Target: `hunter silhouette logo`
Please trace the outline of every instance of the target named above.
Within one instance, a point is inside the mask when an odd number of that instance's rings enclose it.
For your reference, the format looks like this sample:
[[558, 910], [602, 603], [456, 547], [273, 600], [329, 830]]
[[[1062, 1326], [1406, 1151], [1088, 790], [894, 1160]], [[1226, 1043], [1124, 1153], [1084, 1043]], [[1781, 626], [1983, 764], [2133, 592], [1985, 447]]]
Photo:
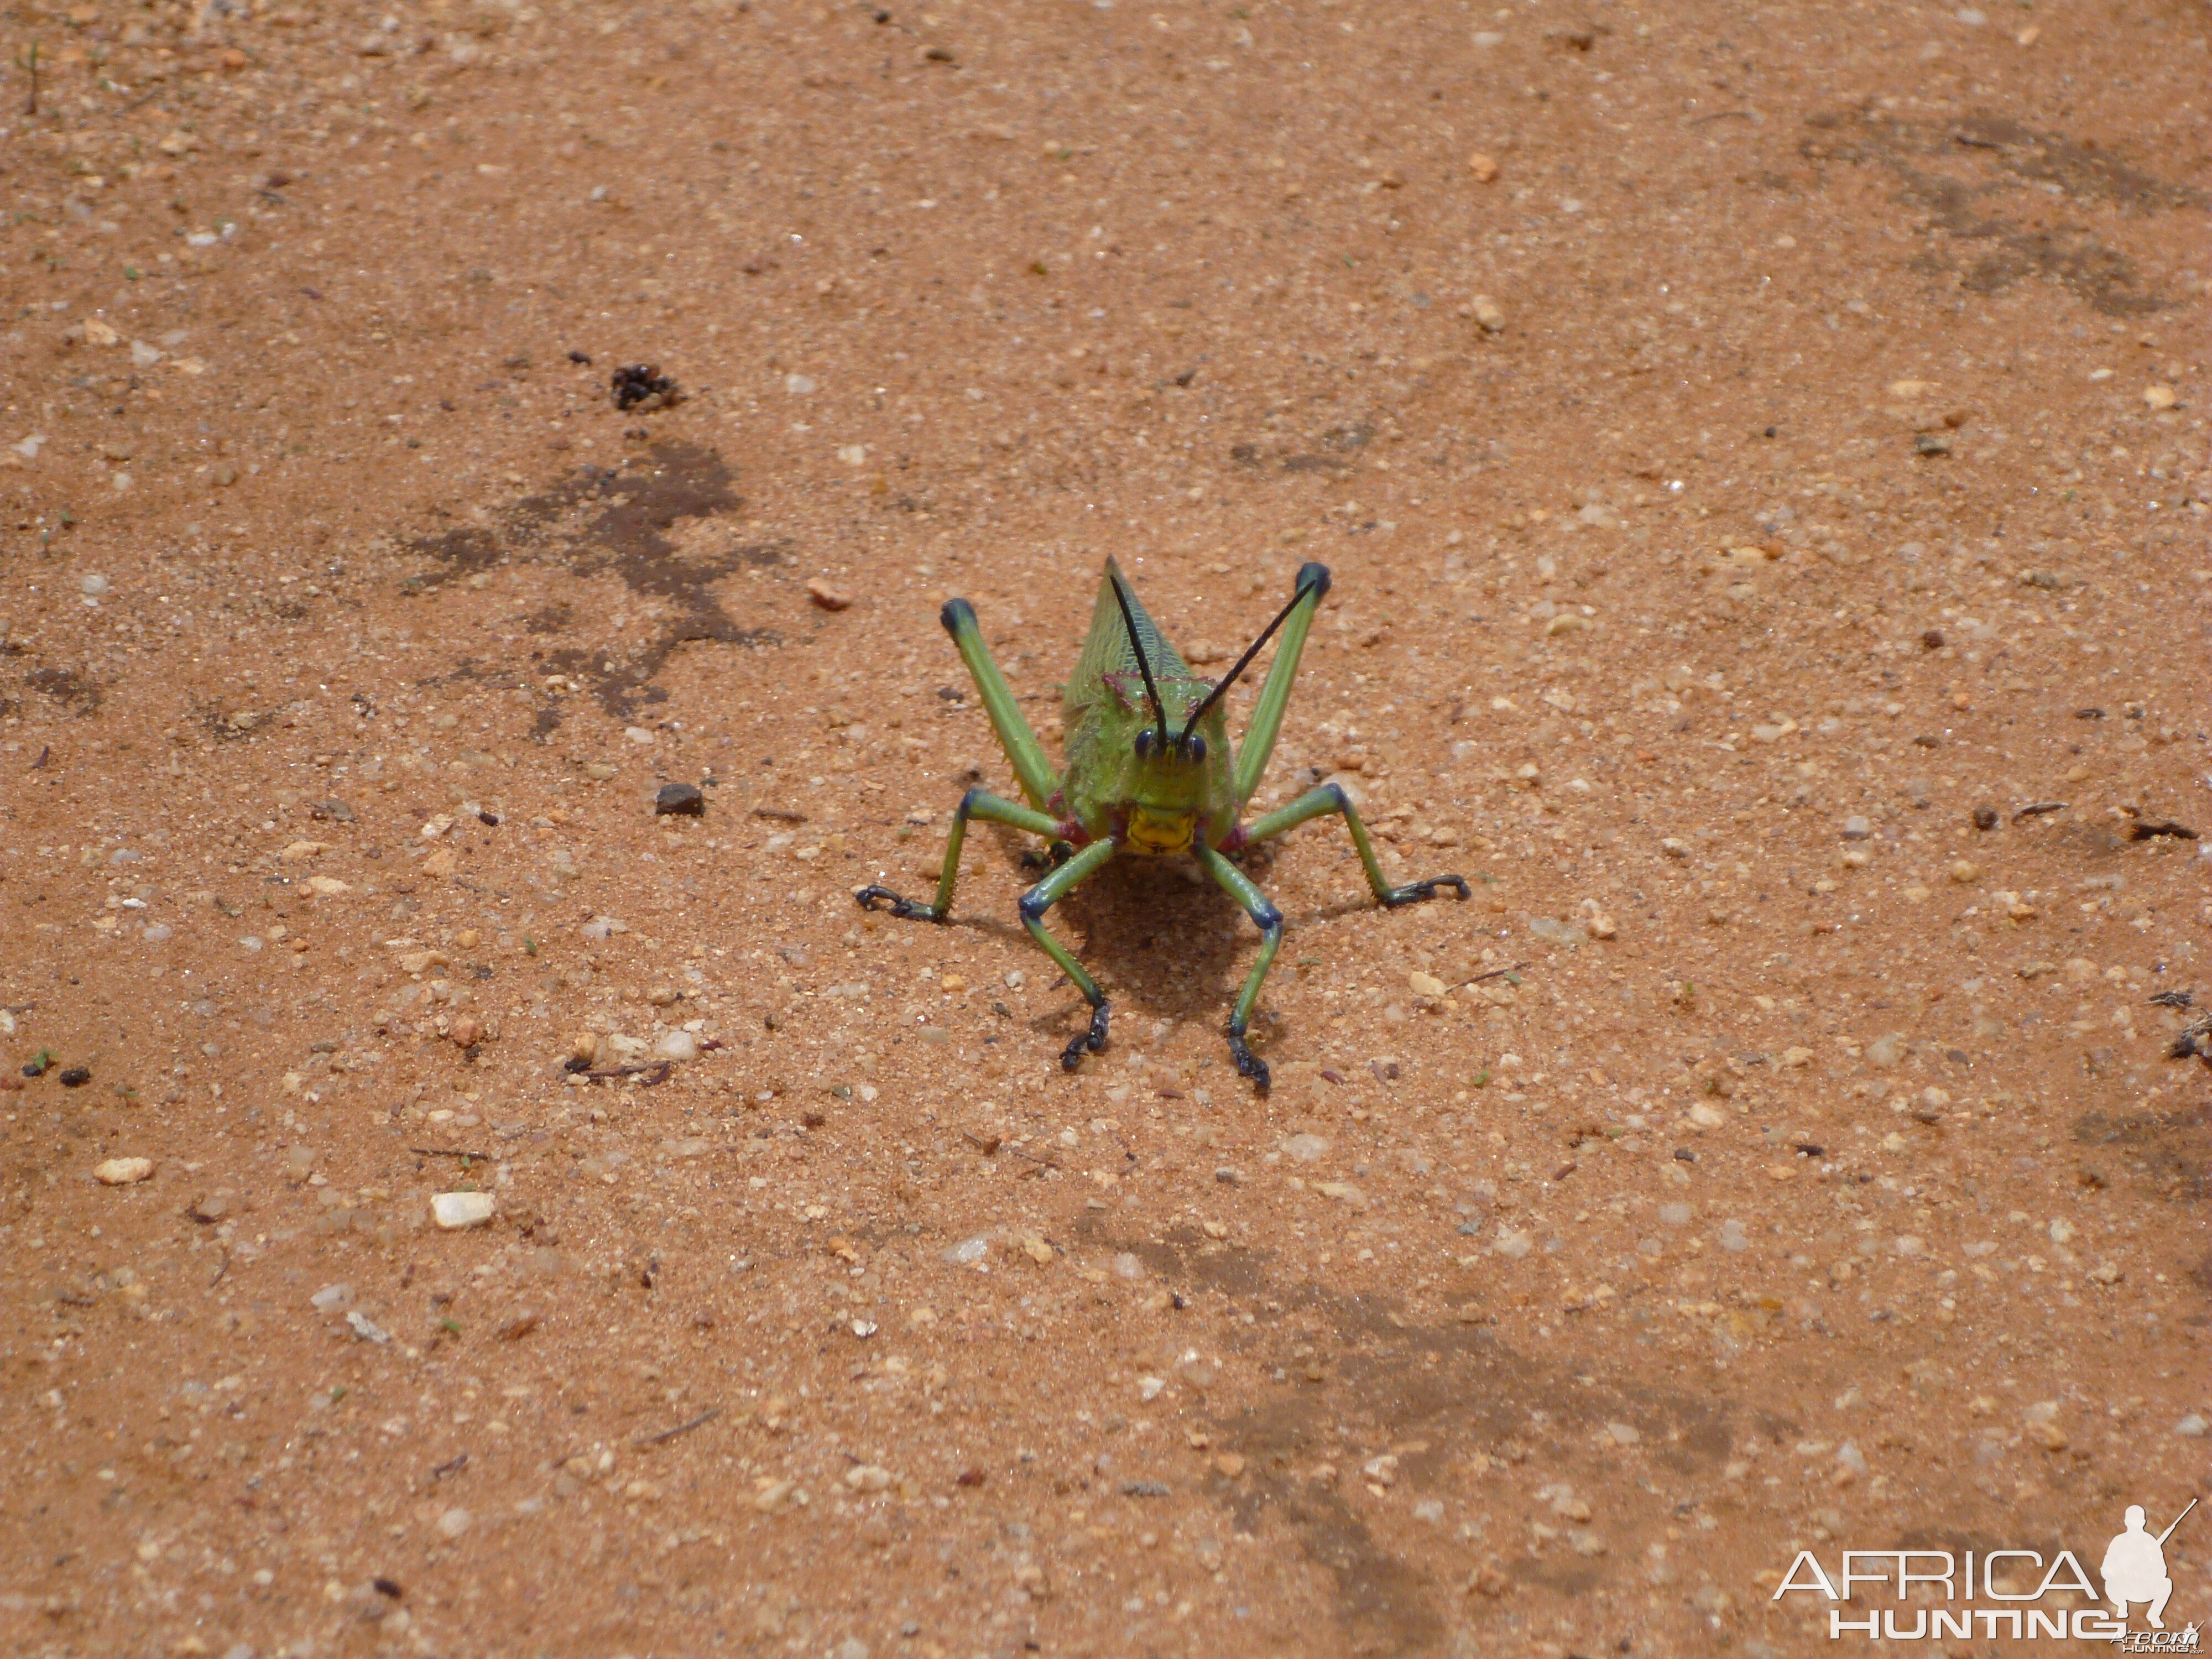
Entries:
[[2130, 1602], [2148, 1602], [2147, 1621], [2155, 1629], [2164, 1629], [2163, 1613], [2173, 1588], [2164, 1565], [2163, 1545], [2197, 1502], [2194, 1498], [2166, 1529], [2154, 1538], [2145, 1531], [2145, 1511], [2140, 1505], [2130, 1506], [2124, 1514], [2125, 1530], [2112, 1539], [2100, 1568], [2106, 1595], [2119, 1619], [2127, 1620]]
[[[2162, 1532], [2152, 1534], [2141, 1505], [2125, 1510], [2123, 1531], [2112, 1538], [2100, 1565], [2104, 1603], [2079, 1558], [2065, 1548], [2049, 1558], [2034, 1550], [2010, 1548], [1957, 1553], [1935, 1549], [1845, 1550], [1833, 1576], [1810, 1551], [1800, 1551], [1772, 1594], [1775, 1601], [1792, 1594], [1814, 1594], [1832, 1604], [1826, 1622], [1832, 1641], [1850, 1633], [1890, 1641], [1949, 1638], [2027, 1641], [2060, 1639], [2107, 1641], [2123, 1653], [2196, 1654], [2201, 1651], [2199, 1626], [2168, 1631], [2163, 1618], [2174, 1588], [2166, 1567], [2163, 1547], [2198, 1503], [2193, 1497]], [[2142, 1607], [2148, 1629], [2130, 1629], [2130, 1608]]]

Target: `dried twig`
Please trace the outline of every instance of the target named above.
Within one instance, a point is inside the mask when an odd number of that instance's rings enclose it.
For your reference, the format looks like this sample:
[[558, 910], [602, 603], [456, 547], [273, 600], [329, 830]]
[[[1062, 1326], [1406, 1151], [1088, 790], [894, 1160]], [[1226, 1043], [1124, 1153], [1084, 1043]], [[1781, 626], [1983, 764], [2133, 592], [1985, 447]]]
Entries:
[[26, 73], [29, 82], [29, 92], [26, 112], [27, 116], [35, 118], [39, 113], [39, 97], [41, 67], [40, 60], [40, 43], [33, 38], [27, 49], [27, 54], [19, 52], [14, 59], [15, 67]]
[[802, 823], [807, 822], [806, 815], [795, 810], [771, 805], [755, 805], [751, 810], [752, 816], [774, 821], [794, 823]]
[[641, 1449], [665, 1443], [700, 1427], [719, 1417], [724, 1409], [718, 1405], [708, 1408], [693, 1418], [664, 1431], [638, 1437], [632, 1442], [634, 1449]]
[[662, 1060], [647, 1065], [628, 1065], [617, 1067], [588, 1071], [580, 1073], [588, 1080], [594, 1082], [635, 1077], [641, 1079], [640, 1086], [651, 1087], [665, 1081], [673, 1072], [673, 1061]]
[[2031, 803], [2020, 807], [2013, 813], [2013, 820], [2016, 822], [2066, 810], [2069, 803], [2052, 800]]
[[454, 1158], [465, 1161], [494, 1162], [491, 1154], [464, 1149], [451, 1149], [434, 1148], [410, 1146], [407, 1150], [419, 1156]]
[[1486, 971], [1462, 982], [1462, 987], [1505, 976], [1529, 966], [1527, 962], [1522, 962]]

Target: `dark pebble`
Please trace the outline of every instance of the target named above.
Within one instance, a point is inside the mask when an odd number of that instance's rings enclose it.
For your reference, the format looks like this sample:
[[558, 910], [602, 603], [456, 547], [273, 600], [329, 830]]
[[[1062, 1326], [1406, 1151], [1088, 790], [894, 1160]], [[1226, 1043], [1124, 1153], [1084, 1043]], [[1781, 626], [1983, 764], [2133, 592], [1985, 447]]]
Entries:
[[639, 407], [655, 409], [675, 404], [680, 394], [675, 380], [661, 374], [655, 364], [630, 364], [618, 368], [611, 377], [611, 389], [617, 409], [625, 412]]
[[1940, 630], [1932, 628], [1923, 631], [1920, 637], [1920, 642], [1923, 648], [1932, 651], [1942, 649], [1945, 643], [1945, 637]]
[[63, 1086], [69, 1088], [76, 1088], [88, 1083], [93, 1076], [88, 1067], [77, 1066], [66, 1069], [59, 1073], [58, 1080]]
[[1985, 831], [1994, 829], [1998, 822], [1999, 814], [1994, 807], [1984, 804], [1973, 809], [1972, 817], [1977, 830]]
[[705, 799], [702, 792], [697, 786], [686, 782], [672, 782], [663, 786], [657, 793], [654, 806], [655, 816], [683, 816], [702, 817], [705, 810]]

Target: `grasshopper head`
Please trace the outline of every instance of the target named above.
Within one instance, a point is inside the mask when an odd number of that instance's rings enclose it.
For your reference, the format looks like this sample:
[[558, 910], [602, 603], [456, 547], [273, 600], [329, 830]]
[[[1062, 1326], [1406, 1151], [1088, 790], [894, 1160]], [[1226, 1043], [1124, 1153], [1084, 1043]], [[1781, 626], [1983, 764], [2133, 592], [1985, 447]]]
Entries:
[[1148, 728], [1137, 732], [1133, 745], [1137, 765], [1135, 798], [1129, 812], [1126, 834], [1132, 851], [1157, 855], [1188, 852], [1194, 837], [1200, 804], [1204, 797], [1208, 744], [1203, 734], [1192, 733], [1162, 743], [1155, 731]]
[[1163, 811], [1139, 805], [1130, 810], [1127, 831], [1127, 842], [1132, 850], [1146, 855], [1165, 855], [1188, 852], [1195, 833], [1196, 814], [1191, 811]]

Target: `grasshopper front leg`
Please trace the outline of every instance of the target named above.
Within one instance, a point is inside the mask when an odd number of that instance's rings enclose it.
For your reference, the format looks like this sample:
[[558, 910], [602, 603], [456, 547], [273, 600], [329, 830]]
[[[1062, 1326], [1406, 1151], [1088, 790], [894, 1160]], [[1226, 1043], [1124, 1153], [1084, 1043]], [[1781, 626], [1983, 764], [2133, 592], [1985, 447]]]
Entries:
[[1227, 1033], [1231, 1058], [1241, 1075], [1249, 1078], [1262, 1094], [1269, 1089], [1272, 1078], [1266, 1062], [1252, 1054], [1245, 1039], [1262, 983], [1279, 950], [1283, 933], [1282, 914], [1255, 883], [1218, 853], [1200, 844], [1194, 854], [1207, 873], [1240, 903], [1261, 932], [1262, 940], [1259, 955], [1233, 1009]]
[[1330, 783], [1317, 787], [1288, 805], [1261, 817], [1232, 840], [1232, 850], [1265, 841], [1311, 819], [1333, 813], [1342, 814], [1370, 885], [1378, 902], [1389, 908], [1434, 898], [1442, 888], [1453, 888], [1462, 901], [1471, 895], [1465, 878], [1452, 873], [1393, 887], [1382, 869], [1364, 823], [1352, 801], [1340, 785]]
[[1113, 858], [1120, 849], [1120, 842], [1110, 839], [1092, 843], [1067, 860], [1026, 892], [1018, 902], [1023, 923], [1040, 947], [1050, 956], [1084, 994], [1092, 1011], [1088, 1030], [1070, 1041], [1061, 1056], [1063, 1070], [1076, 1071], [1084, 1052], [1097, 1053], [1106, 1042], [1110, 1009], [1101, 988], [1068, 951], [1045, 929], [1042, 918], [1050, 907]]
[[902, 897], [886, 887], [871, 884], [855, 896], [862, 908], [873, 910], [879, 902], [887, 902], [893, 916], [942, 922], [947, 919], [954, 894], [967, 823], [973, 817], [996, 822], [1049, 838], [1057, 838], [1060, 827], [1047, 815], [975, 788], [964, 793], [954, 817], [934, 902], [927, 905]]

